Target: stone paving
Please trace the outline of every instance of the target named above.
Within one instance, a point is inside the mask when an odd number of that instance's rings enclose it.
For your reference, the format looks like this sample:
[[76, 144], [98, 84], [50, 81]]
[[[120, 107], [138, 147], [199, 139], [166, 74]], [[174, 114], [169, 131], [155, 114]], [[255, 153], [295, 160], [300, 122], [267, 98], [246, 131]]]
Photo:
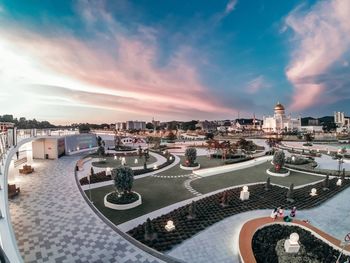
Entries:
[[122, 262], [153, 263], [162, 261], [150, 255], [136, 247], [124, 239], [103, 222], [90, 208], [81, 195], [76, 184], [73, 170], [79, 157], [62, 157], [57, 161], [41, 160], [34, 163], [35, 172], [29, 175], [21, 176], [19, 184], [21, 189], [20, 196], [10, 201], [11, 218], [20, 252], [25, 262]]
[[[239, 256], [238, 247], [239, 233], [244, 223], [249, 220], [264, 216], [269, 216], [272, 210], [256, 210], [235, 215], [225, 219], [204, 230], [193, 237], [185, 241], [168, 252], [169, 255], [183, 260], [187, 262], [196, 263], [224, 262], [239, 263]], [[346, 216], [350, 213], [350, 205], [347, 201], [350, 195], [350, 188], [348, 188], [318, 207], [307, 210], [297, 211], [297, 219], [302, 220], [309, 220], [312, 225], [338, 239], [342, 240], [347, 233], [350, 232], [350, 217]], [[286, 214], [290, 212], [288, 210]]]

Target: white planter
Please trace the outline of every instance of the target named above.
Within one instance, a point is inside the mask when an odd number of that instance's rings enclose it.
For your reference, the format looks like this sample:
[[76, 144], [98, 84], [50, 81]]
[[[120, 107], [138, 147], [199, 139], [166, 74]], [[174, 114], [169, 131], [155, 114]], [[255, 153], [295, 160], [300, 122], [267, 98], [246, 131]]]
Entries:
[[290, 175], [290, 171], [289, 170], [285, 173], [276, 173], [272, 172], [268, 169], [267, 168], [266, 173], [272, 176], [281, 177], [285, 177]]
[[184, 170], [195, 170], [200, 168], [200, 164], [197, 165], [199, 166], [192, 167], [182, 166], [184, 165], [180, 164], [180, 168]]
[[104, 203], [105, 207], [107, 207], [111, 209], [118, 210], [125, 210], [133, 208], [138, 206], [142, 204], [142, 201], [140, 193], [134, 192], [135, 193], [138, 195], [139, 199], [132, 203], [128, 204], [115, 204], [107, 201], [107, 197], [110, 193], [107, 194], [104, 198]]

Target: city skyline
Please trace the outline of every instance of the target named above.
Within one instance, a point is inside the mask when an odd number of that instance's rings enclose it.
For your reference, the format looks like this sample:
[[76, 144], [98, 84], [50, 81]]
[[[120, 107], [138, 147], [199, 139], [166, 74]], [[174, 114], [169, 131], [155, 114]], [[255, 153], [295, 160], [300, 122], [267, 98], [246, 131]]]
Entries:
[[179, 2], [175, 1], [74, 1], [70, 2], [52, 1], [0, 1], [0, 115], [9, 113], [17, 117], [35, 118], [49, 121], [55, 124], [64, 124], [76, 122], [107, 123], [130, 120], [151, 120], [153, 116], [156, 120], [235, 119], [239, 111], [240, 117], [251, 118], [254, 114], [261, 119], [263, 115], [272, 115], [274, 105], [279, 101], [285, 105], [288, 114], [317, 117], [332, 115], [334, 111], [350, 112], [349, 93], [350, 16], [350, 2], [345, 0], [313, 1], [250, 1], [236, 0]]

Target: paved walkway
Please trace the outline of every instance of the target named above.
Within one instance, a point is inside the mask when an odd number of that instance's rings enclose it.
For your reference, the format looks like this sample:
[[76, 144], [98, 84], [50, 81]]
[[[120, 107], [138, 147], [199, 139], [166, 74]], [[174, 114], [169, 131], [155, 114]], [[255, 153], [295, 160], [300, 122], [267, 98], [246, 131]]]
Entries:
[[138, 263], [163, 262], [139, 249], [121, 237], [102, 221], [90, 208], [81, 195], [76, 184], [73, 171], [78, 157], [63, 157], [56, 161], [43, 160], [34, 162], [35, 173], [21, 177], [21, 193], [19, 197], [10, 202], [11, 218], [20, 252], [25, 262], [120, 262]]

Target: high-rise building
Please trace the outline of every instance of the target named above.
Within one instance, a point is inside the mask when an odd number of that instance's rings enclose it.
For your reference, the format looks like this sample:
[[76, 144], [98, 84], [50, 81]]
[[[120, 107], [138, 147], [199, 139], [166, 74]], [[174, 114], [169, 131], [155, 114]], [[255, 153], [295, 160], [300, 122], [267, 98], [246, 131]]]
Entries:
[[145, 130], [146, 128], [146, 122], [142, 121], [127, 121], [126, 124], [126, 130]]
[[344, 112], [334, 112], [334, 121], [337, 126], [338, 129], [336, 130], [339, 132], [345, 130], [349, 130], [350, 128], [350, 118], [345, 117], [345, 116]]
[[126, 122], [117, 122], [115, 125], [115, 129], [119, 131], [126, 130]]

